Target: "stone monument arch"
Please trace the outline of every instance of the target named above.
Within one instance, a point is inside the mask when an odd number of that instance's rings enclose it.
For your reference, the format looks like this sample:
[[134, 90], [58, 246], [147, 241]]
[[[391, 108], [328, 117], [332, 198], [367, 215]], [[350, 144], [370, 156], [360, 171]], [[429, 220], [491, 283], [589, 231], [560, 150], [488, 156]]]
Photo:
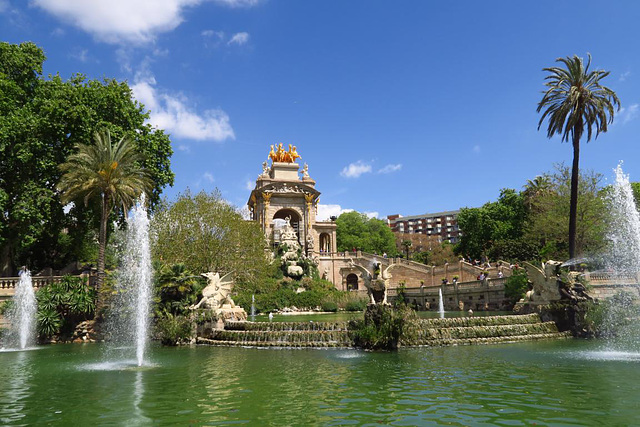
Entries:
[[[315, 187], [316, 183], [309, 174], [309, 168], [306, 163], [301, 170], [296, 160], [301, 158], [296, 147], [289, 144], [287, 150], [282, 143], [271, 146], [269, 154], [269, 160], [263, 163], [262, 172], [257, 178], [255, 187], [250, 194], [248, 205], [252, 219], [260, 224], [265, 235], [272, 245], [278, 245], [278, 228], [274, 221], [288, 218], [297, 235], [297, 239], [305, 253], [310, 256], [318, 257], [322, 248], [322, 254], [332, 254], [336, 252], [336, 226], [334, 221], [316, 221], [320, 193]], [[319, 266], [321, 273], [327, 267]]]

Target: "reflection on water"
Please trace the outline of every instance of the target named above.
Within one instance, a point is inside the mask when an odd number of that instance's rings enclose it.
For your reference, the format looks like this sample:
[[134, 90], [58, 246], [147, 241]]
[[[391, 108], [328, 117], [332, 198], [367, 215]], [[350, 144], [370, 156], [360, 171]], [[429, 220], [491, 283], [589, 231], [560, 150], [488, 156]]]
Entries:
[[8, 363], [4, 363], [0, 375], [0, 384], [2, 384], [0, 396], [0, 406], [2, 409], [0, 412], [0, 421], [3, 425], [11, 423], [19, 423], [21, 419], [25, 417], [25, 407], [31, 395], [31, 389], [32, 367], [30, 363], [30, 352], [24, 351], [12, 353], [7, 359]]
[[60, 345], [47, 347], [37, 352], [1, 353], [0, 425], [45, 424], [68, 425], [190, 425], [243, 423], [251, 425], [440, 425], [532, 425], [639, 425], [640, 421], [635, 405], [640, 398], [640, 360], [634, 352], [601, 352], [599, 343], [575, 340], [483, 346], [407, 349], [392, 353], [378, 353], [344, 349], [254, 349], [202, 347], [149, 349], [155, 366], [141, 369], [88, 369], [100, 363], [100, 345]]

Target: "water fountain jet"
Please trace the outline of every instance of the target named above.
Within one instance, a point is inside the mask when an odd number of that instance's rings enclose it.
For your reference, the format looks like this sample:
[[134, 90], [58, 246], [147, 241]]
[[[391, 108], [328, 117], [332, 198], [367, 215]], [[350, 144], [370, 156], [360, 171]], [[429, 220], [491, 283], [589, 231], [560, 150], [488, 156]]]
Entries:
[[126, 349], [134, 347], [137, 366], [143, 366], [148, 335], [152, 294], [152, 267], [150, 251], [149, 230], [149, 220], [145, 205], [145, 198], [143, 194], [132, 210], [127, 220], [126, 236], [119, 275], [116, 287], [116, 293], [113, 312], [109, 320], [109, 328], [116, 345], [124, 345]]
[[8, 316], [11, 326], [9, 337], [7, 341], [8, 347], [13, 348], [24, 349], [34, 344], [35, 338], [35, 333], [37, 302], [33, 288], [31, 275], [29, 271], [24, 268], [21, 271], [20, 279], [15, 289], [15, 293], [13, 299], [13, 306], [9, 312]]

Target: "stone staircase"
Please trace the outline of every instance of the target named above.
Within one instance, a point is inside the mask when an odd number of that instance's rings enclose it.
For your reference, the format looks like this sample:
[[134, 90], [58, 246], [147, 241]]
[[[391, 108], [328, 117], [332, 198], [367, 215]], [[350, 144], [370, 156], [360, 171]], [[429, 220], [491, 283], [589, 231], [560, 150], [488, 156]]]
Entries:
[[554, 322], [542, 322], [538, 314], [493, 316], [483, 317], [469, 317], [434, 319], [424, 319], [413, 322], [409, 325], [407, 332], [400, 340], [400, 345], [406, 347], [439, 346], [500, 343], [537, 340], [542, 339], [562, 339], [571, 338], [571, 332], [559, 332]]
[[284, 347], [318, 347], [322, 348], [333, 347], [351, 347], [352, 343], [348, 336], [347, 322], [226, 322], [224, 330], [204, 329], [202, 336], [198, 336], [197, 343], [218, 346]]

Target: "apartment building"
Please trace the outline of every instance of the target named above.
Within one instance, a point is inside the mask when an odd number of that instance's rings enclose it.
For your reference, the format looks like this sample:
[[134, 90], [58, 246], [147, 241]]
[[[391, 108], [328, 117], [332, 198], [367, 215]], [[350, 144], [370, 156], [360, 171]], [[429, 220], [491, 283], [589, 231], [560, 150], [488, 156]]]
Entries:
[[451, 243], [457, 243], [461, 235], [457, 221], [458, 210], [454, 211], [449, 211], [402, 217], [404, 216], [397, 214], [387, 216], [387, 223], [394, 233], [419, 234], [436, 237], [439, 243], [447, 240]]

